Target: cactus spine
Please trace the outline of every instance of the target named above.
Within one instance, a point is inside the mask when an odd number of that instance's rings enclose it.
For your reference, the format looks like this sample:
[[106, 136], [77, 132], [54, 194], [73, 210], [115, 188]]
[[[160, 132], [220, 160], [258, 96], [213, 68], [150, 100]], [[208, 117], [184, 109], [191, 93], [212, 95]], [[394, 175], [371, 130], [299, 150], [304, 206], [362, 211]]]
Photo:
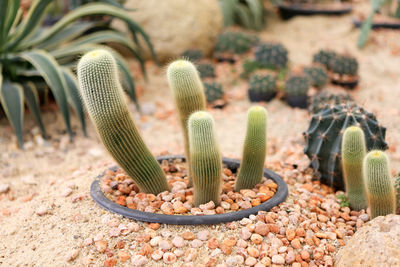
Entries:
[[168, 65], [167, 74], [168, 82], [173, 94], [178, 111], [179, 117], [184, 136], [184, 140], [185, 154], [189, 168], [188, 169], [189, 182], [191, 183], [191, 173], [190, 154], [188, 136], [188, 119], [191, 114], [197, 111], [206, 110], [206, 101], [203, 84], [200, 79], [199, 74], [195, 66], [190, 61], [184, 60], [178, 60]]
[[386, 216], [384, 215], [395, 213], [395, 196], [393, 180], [390, 173], [389, 161], [387, 156], [384, 152], [377, 150], [373, 150], [367, 154], [364, 160], [364, 173], [365, 177], [366, 192], [368, 203], [370, 210], [372, 219], [378, 216]]
[[361, 128], [355, 126], [351, 126], [346, 129], [343, 136], [341, 152], [343, 173], [348, 201], [352, 209], [356, 210], [367, 209], [367, 203], [365, 193], [363, 175], [363, 160], [365, 156], [366, 152], [366, 148], [364, 132]]
[[221, 191], [222, 173], [222, 160], [214, 129], [214, 121], [212, 117], [208, 112], [200, 111], [191, 115], [188, 122], [191, 164], [192, 178], [194, 190], [194, 205], [197, 206], [212, 201], [216, 204], [218, 204]]
[[105, 147], [121, 167], [135, 182], [141, 191], [148, 193], [158, 194], [169, 189], [165, 174], [143, 141], [129, 113], [128, 109], [118, 77], [116, 62], [111, 53], [105, 50], [95, 50], [83, 56], [78, 65], [78, 76], [81, 95], [84, 101], [87, 110]]
[[266, 155], [266, 146], [267, 142], [266, 139], [267, 113], [266, 109], [260, 106], [255, 106], [249, 109], [248, 114], [247, 131], [243, 151], [242, 162], [235, 186], [235, 190], [239, 191], [242, 189], [251, 189], [255, 187], [255, 185], [261, 182], [263, 175], [264, 163]]

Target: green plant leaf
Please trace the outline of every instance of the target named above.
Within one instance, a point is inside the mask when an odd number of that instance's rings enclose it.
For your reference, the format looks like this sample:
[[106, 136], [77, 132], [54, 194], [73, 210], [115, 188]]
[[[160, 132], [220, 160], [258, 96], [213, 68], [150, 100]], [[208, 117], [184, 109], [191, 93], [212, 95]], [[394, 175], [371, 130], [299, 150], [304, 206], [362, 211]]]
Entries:
[[373, 18], [375, 13], [373, 12], [371, 12], [369, 16], [367, 18], [363, 23], [361, 29], [357, 45], [359, 49], [365, 46], [366, 42], [367, 41], [371, 31], [372, 27]]
[[30, 110], [34, 116], [40, 129], [43, 138], [47, 140], [47, 136], [45, 128], [43, 122], [40, 110], [40, 106], [38, 93], [36, 88], [33, 82], [29, 82], [22, 84], [25, 101]]
[[1, 86], [0, 87], [0, 101], [7, 117], [11, 124], [17, 137], [18, 144], [21, 149], [23, 149], [24, 142], [23, 137], [23, 127], [24, 105], [24, 98], [22, 86], [16, 83], [12, 83], [9, 81], [0, 77]]
[[237, 16], [238, 22], [241, 26], [242, 25], [247, 28], [254, 29], [254, 25], [251, 18], [251, 13], [250, 9], [246, 6], [242, 4], [237, 4], [239, 5], [235, 6], [235, 12]]
[[72, 71], [67, 68], [63, 67], [61, 67], [62, 72], [67, 86], [66, 85], [68, 99], [79, 119], [82, 129], [84, 136], [87, 137], [84, 106], [79, 92], [78, 85], [76, 78]]
[[260, 1], [261, 0], [246, 0], [246, 2], [252, 14], [253, 19], [253, 23], [256, 30], [261, 30], [263, 26], [264, 14], [264, 7]]
[[223, 20], [225, 28], [234, 24], [235, 9], [234, 8], [235, 6], [238, 2], [238, 0], [221, 0], [219, 1], [221, 10], [223, 15]]
[[10, 0], [0, 0], [0, 8], [1, 6], [0, 13], [0, 52], [6, 39], [7, 33], [6, 35], [7, 21], [7, 15], [10, 2]]
[[33, 65], [35, 69], [39, 71], [39, 72], [46, 82], [51, 90], [55, 98], [65, 122], [67, 130], [70, 136], [71, 141], [73, 138], [72, 131], [70, 123], [70, 117], [67, 99], [66, 92], [66, 85], [65, 81], [58, 64], [52, 56], [48, 53], [42, 50], [34, 50], [22, 53], [19, 56]]
[[[20, 4], [20, 0], [9, 0], [7, 1], [11, 2], [11, 6], [4, 8], [7, 12], [5, 27], [5, 31], [4, 33], [6, 37], [7, 37], [12, 27], [16, 22], [14, 21], [18, 20], [18, 16]], [[3, 9], [2, 1], [3, 3], [3, 0], [0, 0], [0, 5]], [[1, 14], [0, 17], [2, 16]]]

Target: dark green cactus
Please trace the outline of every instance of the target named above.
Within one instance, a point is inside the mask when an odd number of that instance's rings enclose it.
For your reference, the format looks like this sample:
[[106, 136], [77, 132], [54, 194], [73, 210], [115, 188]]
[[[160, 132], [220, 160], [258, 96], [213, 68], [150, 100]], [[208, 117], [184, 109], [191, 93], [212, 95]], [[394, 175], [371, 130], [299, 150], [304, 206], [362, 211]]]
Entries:
[[341, 104], [353, 103], [354, 101], [352, 97], [348, 94], [328, 94], [325, 92], [323, 92], [314, 97], [309, 107], [309, 111], [312, 115], [313, 114], [320, 112], [322, 109], [327, 108], [331, 108], [336, 105]]
[[194, 191], [194, 205], [196, 206], [213, 201], [216, 205], [219, 204], [220, 198], [222, 178], [222, 159], [215, 133], [214, 125], [214, 121], [212, 117], [209, 113], [202, 111], [193, 113], [190, 117], [188, 124], [189, 134], [190, 152], [192, 176]]
[[286, 48], [282, 44], [278, 43], [262, 43], [256, 47], [255, 54], [255, 58], [259, 63], [262, 68], [280, 69], [286, 67], [288, 62], [288, 52]]
[[264, 164], [266, 153], [267, 139], [266, 141], [267, 128], [267, 111], [262, 106], [255, 106], [249, 109], [247, 117], [247, 129], [246, 136], [243, 148], [243, 153], [241, 166], [235, 185], [235, 190], [239, 192], [242, 189], [251, 189], [261, 182], [263, 176]]
[[397, 208], [396, 213], [399, 214], [400, 214], [400, 175], [399, 173], [395, 181], [395, 185], [396, 201], [396, 206]]
[[273, 75], [269, 74], [263, 75], [257, 74], [255, 74], [250, 77], [249, 82], [249, 90], [256, 92], [257, 92], [272, 93], [270, 94], [276, 93], [276, 82], [277, 78]]
[[304, 75], [296, 74], [298, 75], [292, 75], [286, 80], [285, 85], [285, 92], [287, 96], [306, 96], [310, 87], [310, 84], [308, 78]]
[[184, 60], [178, 60], [169, 64], [167, 71], [167, 75], [169, 86], [173, 92], [175, 103], [177, 107], [179, 117], [184, 136], [185, 154], [189, 167], [188, 172], [189, 178], [189, 182], [191, 182], [190, 157], [188, 135], [187, 123], [190, 115], [197, 111], [206, 109], [206, 100], [204, 92], [204, 88], [199, 76], [199, 74], [195, 66], [190, 61]]
[[204, 82], [205, 92], [206, 98], [208, 103], [212, 103], [218, 100], [224, 99], [223, 98], [224, 96], [224, 92], [220, 83], [214, 82]]
[[202, 51], [198, 49], [187, 49], [189, 50], [185, 50], [181, 55], [182, 58], [189, 61], [194, 62], [201, 60], [203, 57], [204, 56]]
[[242, 54], [247, 52], [251, 49], [254, 44], [254, 38], [248, 35], [238, 32], [231, 31], [227, 31], [219, 35], [215, 48], [215, 52], [219, 53]]
[[201, 79], [202, 78], [214, 78], [216, 77], [215, 73], [215, 69], [213, 65], [208, 63], [197, 64], [197, 70], [199, 71]]
[[320, 88], [326, 85], [328, 81], [328, 75], [326, 70], [325, 69], [325, 68], [318, 66], [310, 66], [312, 67], [308, 67], [304, 68], [304, 72], [309, 79], [312, 86], [317, 87], [315, 88]]
[[241, 77], [244, 78], [248, 78], [249, 76], [250, 75], [257, 70], [260, 69], [260, 65], [258, 61], [255, 60], [245, 59], [242, 64], [242, 70]]
[[394, 186], [390, 170], [388, 157], [383, 151], [373, 150], [367, 154], [364, 160], [364, 169], [366, 193], [372, 219], [378, 216], [383, 216], [395, 213], [396, 205]]
[[95, 50], [84, 55], [77, 66], [80, 91], [83, 100], [87, 110], [105, 147], [121, 167], [135, 182], [142, 192], [157, 194], [161, 192], [169, 190], [165, 174], [143, 141], [129, 113], [128, 109], [121, 85], [118, 79], [117, 65], [111, 53], [105, 50]]
[[323, 183], [334, 187], [339, 190], [344, 190], [344, 183], [342, 177], [342, 171], [340, 158], [341, 152], [341, 143], [344, 130], [350, 126], [354, 125], [358, 126], [364, 131], [367, 150], [376, 149], [384, 150], [388, 148], [385, 140], [386, 128], [380, 125], [373, 114], [366, 111], [363, 108], [351, 103], [348, 103], [325, 108], [319, 113], [313, 115], [308, 130], [303, 133], [306, 142], [305, 153], [311, 160], [311, 167], [317, 172], [315, 177]]
[[321, 49], [321, 50], [314, 54], [313, 57], [313, 62], [316, 63], [322, 64], [324, 66], [329, 70], [332, 68], [333, 60], [336, 58], [337, 54], [335, 51], [327, 49]]
[[356, 76], [358, 72], [358, 63], [357, 59], [351, 56], [345, 55], [339, 55], [334, 58], [332, 65], [332, 72], [337, 74], [342, 75]]
[[363, 130], [356, 126], [350, 126], [344, 131], [342, 143], [341, 151], [343, 174], [348, 202], [353, 210], [367, 209], [367, 203], [364, 186], [363, 169], [363, 160], [366, 154], [365, 136]]

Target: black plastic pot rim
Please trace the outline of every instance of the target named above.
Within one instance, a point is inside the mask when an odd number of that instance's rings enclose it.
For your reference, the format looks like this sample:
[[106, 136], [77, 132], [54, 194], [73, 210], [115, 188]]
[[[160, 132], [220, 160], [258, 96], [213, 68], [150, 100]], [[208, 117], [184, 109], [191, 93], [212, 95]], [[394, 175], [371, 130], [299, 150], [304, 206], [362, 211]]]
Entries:
[[[101, 190], [100, 185], [100, 179], [104, 176], [105, 172], [104, 172], [95, 179], [91, 185], [91, 196], [94, 201], [103, 208], [109, 211], [123, 216], [135, 220], [154, 223], [159, 223], [181, 225], [189, 225], [214, 224], [235, 221], [249, 216], [253, 214], [255, 215], [260, 211], [268, 211], [272, 208], [285, 201], [288, 194], [288, 188], [281, 176], [266, 168], [264, 170], [264, 176], [274, 181], [278, 186], [277, 190], [274, 196], [270, 199], [253, 208], [221, 214], [209, 215], [169, 215], [145, 212], [132, 209], [119, 205], [107, 198]], [[240, 165], [240, 161], [235, 159], [223, 158], [223, 163], [226, 164], [229, 169], [233, 170], [238, 169]], [[158, 162], [162, 162], [164, 160], [171, 160], [180, 159], [184, 160], [184, 156], [178, 155], [174, 155], [172, 156], [167, 156], [157, 157]], [[118, 167], [110, 168], [115, 171]]]
[[359, 81], [358, 79], [354, 81], [341, 81], [336, 79], [332, 79], [331, 82], [333, 84], [341, 86], [346, 88], [353, 89], [357, 86]]
[[[334, 9], [326, 8], [321, 8], [321, 5], [316, 5], [312, 8], [310, 4], [305, 5], [299, 4], [295, 4], [281, 3], [283, 4], [278, 4], [278, 7], [282, 10], [283, 10], [304, 15], [319, 15], [317, 14], [326, 15], [335, 15], [348, 13], [352, 11], [352, 6], [350, 5], [343, 5], [343, 7]], [[328, 6], [330, 5], [325, 5]]]
[[[400, 29], [400, 19], [399, 22], [386, 22], [380, 23], [372, 22], [372, 29]], [[361, 25], [365, 22], [353, 17], [353, 25], [358, 28], [362, 26]]]

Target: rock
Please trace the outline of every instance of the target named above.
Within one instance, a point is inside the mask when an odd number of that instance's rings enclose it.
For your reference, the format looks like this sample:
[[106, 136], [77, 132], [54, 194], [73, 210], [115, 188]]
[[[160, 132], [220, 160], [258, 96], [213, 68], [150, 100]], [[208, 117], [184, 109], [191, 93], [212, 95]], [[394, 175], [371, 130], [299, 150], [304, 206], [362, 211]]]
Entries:
[[175, 247], [180, 248], [184, 246], [184, 239], [182, 237], [178, 236], [176, 236], [172, 241], [172, 243]]
[[33, 175], [25, 175], [27, 176], [23, 176], [21, 179], [21, 180], [24, 184], [31, 185], [37, 185], [37, 181], [35, 180]]
[[200, 240], [205, 241], [209, 239], [209, 231], [207, 230], [203, 230], [197, 233], [197, 238]]
[[0, 194], [3, 193], [7, 193], [9, 191], [10, 187], [10, 185], [8, 184], [0, 184]]
[[283, 265], [285, 263], [285, 259], [280, 255], [276, 255], [272, 256], [272, 263], [277, 264]]
[[49, 209], [48, 206], [43, 205], [43, 206], [38, 207], [35, 212], [38, 216], [42, 216], [47, 214], [49, 213]]
[[79, 254], [79, 250], [78, 249], [74, 249], [68, 253], [66, 259], [67, 262], [70, 262], [75, 260]]
[[176, 261], [177, 257], [174, 253], [168, 252], [167, 252], [163, 254], [163, 259], [164, 263], [169, 264], [174, 263]]
[[[167, 61], [177, 57], [186, 50], [192, 48], [198, 48], [202, 49], [204, 54], [208, 54], [212, 51], [216, 39], [222, 28], [222, 16], [218, 1], [208, 0], [186, 1], [188, 0], [166, 0], [162, 1], [156, 0], [127, 0], [124, 6], [129, 9], [135, 9], [131, 14], [133, 19], [140, 25], [149, 36], [159, 59], [162, 61]], [[114, 20], [114, 26], [125, 31], [126, 27], [121, 21]]]
[[136, 255], [131, 258], [131, 262], [133, 265], [134, 266], [146, 266], [146, 264], [147, 264], [149, 260], [144, 256], [140, 255]]
[[341, 266], [345, 267], [349, 266], [353, 267], [360, 266], [366, 266], [366, 262], [370, 266], [400, 266], [400, 252], [399, 248], [400, 238], [400, 215], [393, 215], [380, 216], [367, 223], [357, 231], [353, 237], [349, 240], [345, 246], [340, 249], [336, 256], [335, 266]]

